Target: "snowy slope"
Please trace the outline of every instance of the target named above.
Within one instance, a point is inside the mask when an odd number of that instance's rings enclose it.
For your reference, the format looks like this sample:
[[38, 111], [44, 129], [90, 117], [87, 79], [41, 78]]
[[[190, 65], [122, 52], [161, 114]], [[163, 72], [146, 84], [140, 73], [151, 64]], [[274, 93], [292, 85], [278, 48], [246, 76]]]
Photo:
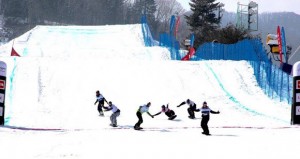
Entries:
[[[25, 128], [44, 129], [58, 129], [63, 130], [58, 132], [28, 131], [0, 128], [0, 136], [17, 137], [27, 140], [35, 136], [39, 137], [46, 136], [50, 140], [42, 139], [50, 144], [40, 147], [36, 147], [37, 142], [32, 145], [26, 142], [21, 145], [25, 146], [34, 147], [37, 151], [28, 150], [27, 157], [40, 156], [36, 158], [75, 158], [90, 157], [97, 154], [93, 146], [104, 148], [103, 142], [111, 146], [107, 143], [123, 141], [116, 149], [120, 151], [116, 156], [104, 155], [105, 158], [133, 157], [135, 153], [122, 148], [129, 142], [133, 142], [133, 148], [139, 150], [137, 154], [142, 155], [142, 147], [138, 147], [140, 139], [151, 143], [148, 148], [165, 138], [168, 140], [152, 150], [158, 154], [163, 147], [173, 147], [172, 153], [179, 158], [185, 158], [186, 152], [172, 146], [174, 143], [186, 146], [191, 143], [195, 146], [194, 140], [203, 140], [199, 126], [201, 115], [197, 113], [197, 120], [189, 120], [185, 105], [179, 108], [175, 107], [188, 98], [192, 100], [200, 107], [203, 101], [207, 101], [212, 110], [221, 110], [221, 115], [212, 115], [209, 125], [212, 132], [219, 134], [224, 142], [218, 148], [230, 143], [229, 137], [245, 136], [235, 140], [237, 143], [240, 139], [246, 147], [249, 136], [260, 134], [252, 129], [269, 129], [263, 133], [264, 137], [274, 129], [289, 127], [290, 115], [290, 106], [286, 103], [272, 100], [265, 96], [256, 83], [251, 66], [246, 61], [171, 61], [169, 52], [166, 48], [156, 47], [144, 47], [141, 26], [137, 25], [95, 26], [86, 27], [80, 26], [39, 26], [14, 40], [14, 48], [23, 57], [9, 57], [12, 42], [0, 47], [0, 59], [8, 63], [8, 77], [6, 97], [6, 125]], [[110, 112], [105, 112], [105, 117], [99, 117], [95, 104], [95, 90], [99, 90], [106, 98], [116, 104], [121, 109], [121, 115], [118, 119], [118, 125], [128, 128], [137, 122], [136, 111], [140, 105], [152, 102], [150, 113], [158, 113], [162, 104], [168, 103], [178, 116], [176, 121], [167, 121], [164, 113], [152, 119], [145, 114], [143, 126], [146, 130], [141, 133], [127, 129], [113, 130], [109, 127], [109, 118]], [[44, 152], [56, 146], [60, 147], [58, 151]], [[5, 144], [0, 144], [0, 148], [11, 142], [2, 138]], [[104, 139], [97, 137], [99, 133], [108, 136]], [[236, 129], [227, 130], [227, 127], [236, 128], [246, 128], [242, 130]], [[58, 135], [60, 139], [67, 135], [69, 139], [57, 140]], [[298, 131], [297, 127], [288, 133], [295, 134], [294, 130]], [[79, 149], [83, 146], [90, 148], [90, 150]], [[144, 139], [149, 135], [156, 139]], [[113, 154], [113, 149], [107, 151]], [[17, 153], [13, 157], [20, 157]], [[179, 139], [177, 143], [172, 140]], [[74, 140], [76, 146], [70, 141]], [[13, 145], [8, 150], [13, 150]], [[187, 156], [192, 158], [192, 153]], [[69, 149], [67, 145], [73, 145]], [[233, 158], [239, 158], [238, 154]], [[18, 141], [13, 140], [12, 144]], [[5, 153], [9, 156], [13, 154]], [[144, 158], [152, 158], [148, 156]]]
[[[83, 27], [78, 26], [68, 27], [61, 27], [39, 26], [14, 41], [14, 47], [23, 57], [17, 58], [6, 57], [10, 62], [15, 64], [13, 76], [9, 74], [13, 82], [8, 84], [13, 90], [8, 90], [7, 107], [8, 111], [6, 115], [9, 119], [8, 124], [15, 125], [36, 127], [67, 127], [74, 124], [78, 127], [85, 125], [96, 118], [93, 103], [95, 99], [94, 92], [98, 89], [110, 100], [117, 104], [127, 115], [121, 116], [126, 119], [135, 118], [134, 112], [139, 105], [151, 101], [153, 105], [153, 110], [158, 112], [162, 104], [170, 103], [173, 108], [180, 103], [188, 98], [196, 102], [200, 106], [205, 99], [213, 109], [224, 111], [224, 120], [231, 125], [239, 125], [248, 126], [249, 123], [229, 119], [230, 116], [258, 119], [264, 118], [266, 122], [287, 124], [290, 118], [288, 105], [271, 100], [265, 96], [257, 86], [252, 70], [248, 63], [243, 61], [207, 61], [191, 62], [171, 61], [167, 49], [156, 47], [144, 47], [142, 38], [140, 25], [117, 26]], [[73, 122], [76, 117], [88, 114], [81, 122]], [[177, 110], [186, 113], [185, 107]], [[21, 114], [31, 115], [30, 119]], [[266, 124], [259, 121], [259, 125], [265, 125]], [[27, 37], [26, 44], [23, 37]], [[24, 43], [19, 47], [20, 41]]]

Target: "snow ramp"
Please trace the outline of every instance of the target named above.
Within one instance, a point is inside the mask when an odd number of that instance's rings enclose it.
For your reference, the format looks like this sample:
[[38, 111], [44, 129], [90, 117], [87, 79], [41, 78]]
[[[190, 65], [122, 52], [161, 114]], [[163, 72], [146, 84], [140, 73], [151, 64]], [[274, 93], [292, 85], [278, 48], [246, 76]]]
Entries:
[[[147, 121], [150, 126], [160, 127], [169, 126], [178, 127], [199, 125], [187, 118], [186, 108], [176, 106], [188, 98], [196, 102], [199, 108], [204, 100], [208, 102], [212, 109], [221, 111], [222, 115], [215, 116], [211, 124], [217, 126], [226, 126], [230, 125], [246, 127], [250, 126], [283, 125], [287, 124], [289, 119], [289, 108], [286, 104], [273, 101], [263, 94], [257, 85], [250, 65], [244, 61], [191, 61], [187, 62], [177, 61], [171, 61], [168, 49], [159, 47], [144, 47], [141, 24], [134, 25], [92, 26], [39, 26], [14, 40], [14, 48], [22, 57], [9, 57], [13, 41], [0, 47], [0, 58], [8, 64], [8, 77], [6, 97], [6, 124], [12, 126], [30, 127], [48, 129], [72, 128], [77, 129], [98, 128], [109, 127], [109, 118], [99, 118], [95, 103], [95, 91], [99, 90], [110, 101], [116, 104], [121, 110], [119, 125], [133, 125], [137, 120], [135, 114], [139, 106], [148, 102], [153, 102], [150, 111], [154, 113], [160, 111], [160, 105], [169, 103], [170, 108], [174, 109], [181, 122], [175, 122], [171, 123], [164, 119], [164, 115], [158, 116], [155, 120]], [[109, 116], [108, 111], [105, 116]], [[196, 115], [200, 117], [201, 113]]]
[[[0, 56], [10, 56], [11, 47], [13, 46], [19, 55], [28, 57], [46, 57], [75, 56], [93, 56], [116, 59], [120, 58], [123, 59], [127, 57], [139, 57], [145, 48], [142, 30], [142, 25], [138, 24], [134, 25], [121, 25], [99, 26], [37, 26], [21, 36], [4, 45], [0, 52]], [[156, 47], [148, 47], [149, 52], [154, 49], [159, 49]], [[165, 52], [167, 50], [159, 48]], [[131, 56], [126, 54], [128, 53], [132, 54]], [[119, 56], [112, 57], [117, 54]], [[162, 57], [166, 59], [170, 57]], [[149, 59], [150, 53], [149, 56], [145, 56]]]

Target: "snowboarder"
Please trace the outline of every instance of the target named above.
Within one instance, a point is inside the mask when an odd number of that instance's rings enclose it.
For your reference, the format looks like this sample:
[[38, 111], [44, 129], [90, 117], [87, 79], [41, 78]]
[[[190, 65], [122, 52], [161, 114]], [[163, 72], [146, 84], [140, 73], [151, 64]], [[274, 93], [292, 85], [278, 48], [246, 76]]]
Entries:
[[153, 118], [155, 117], [149, 113], [149, 108], [151, 105], [151, 104], [149, 101], [148, 103], [144, 105], [139, 107], [139, 109], [138, 109], [136, 114], [138, 118], [138, 122], [135, 124], [134, 129], [137, 130], [144, 129], [139, 126], [143, 123], [143, 120], [142, 113], [146, 113], [145, 112], [150, 116]]
[[202, 114], [201, 127], [203, 130], [202, 134], [206, 135], [210, 135], [209, 131], [208, 124], [210, 117], [210, 113], [214, 114], [218, 114], [221, 112], [217, 111], [217, 112], [210, 109], [208, 106], [206, 101], [204, 101], [203, 104], [202, 108], [198, 109], [197, 110], [197, 111], [201, 111]]
[[169, 105], [167, 103], [167, 106], [163, 105], [162, 104], [162, 108], [161, 106], [162, 110], [154, 115], [152, 116], [156, 116], [162, 113], [166, 113], [164, 114], [169, 117], [167, 118], [170, 120], [172, 120], [177, 117], [177, 116], [173, 110], [169, 109]]
[[108, 104], [109, 107], [107, 107], [103, 106], [103, 108], [107, 109], [104, 111], [108, 111], [112, 110], [113, 113], [112, 114], [110, 117], [111, 124], [110, 125], [110, 126], [115, 127], [117, 127], [117, 120], [116, 118], [120, 115], [120, 111], [114, 104], [113, 105], [111, 101], [109, 101]]
[[105, 102], [108, 104], [107, 100], [106, 100], [102, 94], [101, 94], [99, 90], [97, 90], [96, 93], [96, 100], [94, 104], [95, 105], [96, 105], [98, 101], [98, 108], [97, 108], [100, 115], [100, 116], [104, 116], [103, 110], [102, 109], [104, 105], [104, 101]]
[[196, 104], [192, 101], [189, 99], [187, 99], [187, 100], [183, 102], [179, 105], [176, 107], [179, 107], [185, 104], [188, 104], [189, 106], [189, 108], [187, 109], [189, 116], [188, 117], [192, 119], [195, 119], [195, 113], [193, 112], [197, 111], [196, 108]]

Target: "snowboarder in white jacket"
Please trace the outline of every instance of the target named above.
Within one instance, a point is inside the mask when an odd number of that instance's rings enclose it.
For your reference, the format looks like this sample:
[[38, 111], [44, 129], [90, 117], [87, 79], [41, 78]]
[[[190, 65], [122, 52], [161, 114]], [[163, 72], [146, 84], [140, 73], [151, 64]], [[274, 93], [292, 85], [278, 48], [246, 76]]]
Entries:
[[110, 107], [105, 107], [105, 106], [103, 107], [107, 110], [104, 111], [110, 111], [111, 109], [112, 113], [110, 117], [110, 120], [111, 122], [110, 126], [115, 127], [117, 127], [117, 118], [120, 114], [120, 109], [117, 108], [119, 107], [117, 107], [110, 101], [109, 100], [108, 105]]
[[94, 104], [95, 105], [96, 105], [98, 101], [98, 108], [97, 108], [100, 115], [100, 116], [104, 116], [103, 110], [102, 109], [104, 106], [104, 102], [106, 102], [108, 104], [107, 100], [106, 100], [102, 94], [101, 94], [99, 90], [97, 90], [96, 93], [96, 100]]
[[151, 106], [151, 102], [148, 102], [148, 103], [139, 107], [139, 109], [138, 109], [136, 114], [138, 118], [138, 122], [135, 124], [134, 129], [136, 130], [138, 130], [143, 129], [139, 126], [143, 123], [143, 119], [142, 114], [146, 112], [147, 114], [153, 118], [155, 117], [149, 113], [149, 107]]
[[214, 111], [209, 108], [206, 101], [204, 101], [203, 104], [202, 108], [196, 110], [199, 111], [202, 113], [201, 127], [203, 130], [202, 134], [206, 135], [210, 135], [208, 125], [208, 123], [210, 119], [210, 113], [214, 114], [218, 114], [221, 112], [217, 111]]

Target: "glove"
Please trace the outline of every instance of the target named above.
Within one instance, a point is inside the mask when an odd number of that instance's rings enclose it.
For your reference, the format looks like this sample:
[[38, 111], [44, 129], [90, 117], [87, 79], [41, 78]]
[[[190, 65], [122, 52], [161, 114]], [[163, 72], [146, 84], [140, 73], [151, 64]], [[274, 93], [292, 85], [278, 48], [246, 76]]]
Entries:
[[103, 107], [107, 112], [109, 108], [104, 106]]
[[176, 107], [181, 107], [179, 105]]
[[217, 114], [220, 114], [220, 111], [217, 111]]

